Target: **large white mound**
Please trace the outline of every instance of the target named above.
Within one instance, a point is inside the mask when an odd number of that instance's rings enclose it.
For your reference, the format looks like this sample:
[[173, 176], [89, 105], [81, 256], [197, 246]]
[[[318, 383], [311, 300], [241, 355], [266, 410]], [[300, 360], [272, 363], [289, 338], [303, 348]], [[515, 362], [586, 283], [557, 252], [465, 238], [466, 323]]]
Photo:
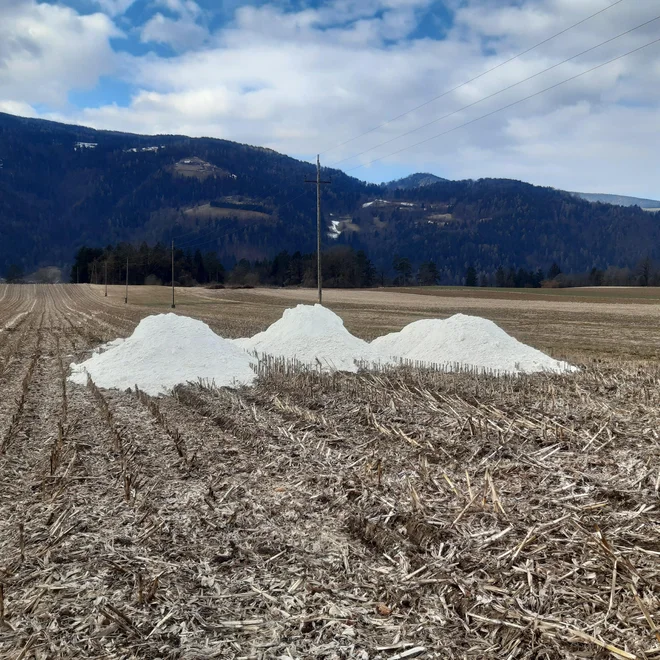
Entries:
[[124, 340], [111, 342], [104, 347], [105, 351], [95, 354], [82, 364], [71, 364], [70, 381], [85, 385], [88, 373], [98, 387], [126, 389], [136, 386], [151, 395], [161, 394], [178, 384], [201, 379], [212, 381], [218, 386], [250, 385], [257, 376], [251, 366], [257, 361], [229, 341], [217, 335], [204, 322], [170, 313], [150, 316], [141, 321], [131, 336]]
[[312, 306], [300, 304], [294, 308], [285, 310], [283, 316], [266, 330], [250, 338], [233, 340], [236, 345], [251, 353], [264, 354], [297, 361], [309, 365], [320, 365], [323, 370], [357, 372], [356, 361], [374, 362], [374, 352], [369, 343], [352, 335], [344, 326], [343, 320], [332, 311], [318, 304]]
[[370, 345], [385, 358], [439, 364], [451, 369], [457, 366], [506, 373], [561, 372], [575, 370], [569, 364], [555, 360], [538, 350], [524, 344], [509, 335], [492, 321], [479, 317], [457, 314], [445, 320], [437, 319], [426, 319], [410, 323], [400, 331], [377, 338]]

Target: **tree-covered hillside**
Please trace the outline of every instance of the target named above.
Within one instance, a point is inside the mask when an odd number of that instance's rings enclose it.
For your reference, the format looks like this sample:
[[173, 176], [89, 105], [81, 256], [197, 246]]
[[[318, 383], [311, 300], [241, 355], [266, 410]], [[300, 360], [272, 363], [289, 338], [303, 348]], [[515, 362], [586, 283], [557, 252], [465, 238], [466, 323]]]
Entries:
[[[84, 245], [100, 247], [125, 241], [137, 244], [174, 241], [185, 249], [214, 252], [228, 268], [238, 261], [271, 258], [283, 250], [309, 252], [315, 248], [315, 189], [304, 180], [315, 177], [315, 166], [266, 149], [210, 138], [193, 139], [181, 136], [144, 136], [102, 131], [0, 114], [0, 275], [14, 262], [28, 271], [43, 265], [69, 266], [77, 249]], [[587, 271], [593, 267], [632, 266], [646, 256], [658, 258], [660, 214], [648, 214], [639, 209], [589, 203], [566, 193], [509, 180], [445, 181], [410, 189], [395, 189], [367, 184], [332, 169], [323, 173], [333, 184], [323, 188], [323, 202], [326, 246], [346, 244], [366, 251], [378, 269], [391, 271], [394, 257], [408, 258], [415, 266], [433, 259], [444, 283], [460, 282], [471, 263], [480, 272], [493, 273], [500, 267], [547, 268], [556, 260], [564, 270]]]
[[[184, 235], [189, 243], [197, 232], [206, 249], [217, 249], [224, 259], [256, 258], [292, 247], [311, 250], [315, 243], [315, 190], [303, 181], [316, 175], [315, 167], [269, 150], [216, 139], [192, 139], [180, 136], [147, 137], [82, 128], [0, 114], [0, 235], [0, 273], [18, 258], [26, 270], [42, 264], [69, 264], [76, 249], [83, 245], [101, 245], [122, 241], [166, 241]], [[328, 206], [340, 212], [350, 212], [365, 194], [378, 189], [338, 172], [332, 172], [333, 186], [323, 192]], [[261, 208], [260, 214], [253, 211], [255, 204]]]

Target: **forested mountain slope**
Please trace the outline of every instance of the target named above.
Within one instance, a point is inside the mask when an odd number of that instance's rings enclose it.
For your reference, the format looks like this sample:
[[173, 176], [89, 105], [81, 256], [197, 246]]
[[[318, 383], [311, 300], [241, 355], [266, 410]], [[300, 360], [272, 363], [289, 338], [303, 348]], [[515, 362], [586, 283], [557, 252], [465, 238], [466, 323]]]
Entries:
[[[157, 243], [173, 239], [184, 248], [216, 251], [227, 266], [242, 258], [261, 259], [283, 251], [313, 251], [315, 243], [315, 189], [303, 180], [315, 177], [315, 166], [266, 149], [216, 139], [175, 136], [142, 136], [90, 129], [0, 114], [0, 274], [16, 261], [27, 270], [42, 265], [68, 265], [80, 245], [99, 246], [122, 241]], [[457, 281], [471, 262], [481, 271], [492, 272], [500, 265], [544, 269], [557, 260], [564, 270], [581, 270], [612, 265], [631, 266], [644, 256], [660, 257], [660, 214], [648, 214], [639, 209], [589, 203], [567, 193], [510, 180], [444, 181], [400, 190], [367, 184], [332, 169], [323, 173], [333, 181], [323, 189], [324, 222], [328, 230], [327, 245], [346, 244], [365, 249], [378, 268], [390, 269], [394, 255], [407, 256], [415, 264], [434, 258], [447, 282]]]

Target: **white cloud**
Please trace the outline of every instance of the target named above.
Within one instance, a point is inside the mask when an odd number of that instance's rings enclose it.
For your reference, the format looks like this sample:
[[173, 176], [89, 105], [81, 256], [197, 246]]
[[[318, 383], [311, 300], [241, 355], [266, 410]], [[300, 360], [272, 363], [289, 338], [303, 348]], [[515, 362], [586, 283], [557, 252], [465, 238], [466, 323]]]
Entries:
[[0, 100], [0, 112], [27, 117], [37, 117], [37, 113], [33, 107], [27, 103], [9, 100], [5, 101]]
[[[142, 41], [167, 43], [182, 53], [172, 58], [125, 56], [122, 77], [138, 90], [128, 107], [108, 106], [59, 113], [55, 116], [95, 126], [149, 133], [167, 132], [221, 137], [270, 147], [306, 158], [370, 129], [483, 72], [607, 5], [605, 0], [447, 0], [455, 9], [454, 24], [443, 40], [421, 37], [412, 38], [431, 5], [431, 0], [334, 0], [317, 7], [288, 12], [274, 5], [238, 7], [231, 22], [210, 35], [206, 27], [210, 18], [191, 0], [158, 0], [153, 6], [159, 11], [141, 29]], [[354, 176], [379, 176], [383, 166], [412, 171], [423, 168], [450, 177], [506, 176], [564, 188], [628, 193], [649, 196], [660, 195], [656, 160], [660, 148], [660, 48], [659, 44], [458, 130], [386, 159], [377, 168], [354, 170]], [[365, 150], [498, 91], [657, 15], [657, 0], [626, 0], [591, 20], [460, 89], [324, 156], [328, 164]], [[424, 129], [341, 165], [349, 169], [485, 115], [656, 38], [659, 22], [628, 35]], [[35, 103], [38, 99], [26, 92], [3, 96], [15, 102]], [[64, 87], [72, 85], [65, 58], [60, 60]]]
[[150, 42], [167, 44], [177, 51], [182, 51], [200, 48], [206, 41], [209, 35], [207, 30], [193, 21], [186, 18], [175, 20], [165, 17], [157, 12], [144, 26], [141, 32], [141, 42], [146, 43]]
[[208, 31], [204, 26], [197, 22], [202, 16], [202, 12], [198, 4], [192, 0], [157, 0], [156, 5], [164, 8], [177, 15], [177, 19], [168, 18], [161, 13], [157, 13], [142, 27], [140, 39], [144, 43], [156, 43], [167, 44], [177, 51], [195, 50], [201, 48], [210, 36]]
[[180, 16], [187, 16], [196, 17], [202, 14], [201, 9], [197, 3], [192, 0], [155, 0], [155, 5], [165, 8], [174, 13]]
[[68, 91], [94, 87], [100, 75], [112, 73], [115, 68], [115, 55], [109, 43], [109, 38], [122, 35], [109, 18], [101, 13], [81, 16], [71, 9], [59, 5], [39, 4], [32, 0], [14, 1], [0, 0], [0, 74], [0, 101], [5, 103], [65, 105]]
[[113, 17], [121, 16], [134, 4], [136, 0], [93, 0], [103, 12]]

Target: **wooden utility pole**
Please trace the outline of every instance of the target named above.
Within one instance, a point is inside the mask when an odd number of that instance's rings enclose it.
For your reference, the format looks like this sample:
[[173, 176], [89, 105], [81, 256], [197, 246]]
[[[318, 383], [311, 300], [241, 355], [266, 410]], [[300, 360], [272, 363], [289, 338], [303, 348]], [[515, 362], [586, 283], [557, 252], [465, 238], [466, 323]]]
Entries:
[[172, 239], [171, 256], [171, 268], [172, 290], [172, 301], [171, 308], [174, 309], [175, 307], [175, 296], [174, 273], [174, 242]]
[[125, 304], [127, 304], [128, 298], [128, 277], [129, 261], [127, 256], [126, 265], [126, 275], [125, 296]]
[[105, 269], [104, 267], [105, 273], [105, 297], [109, 296], [108, 295], [108, 293], [107, 286], [108, 286], [107, 281], [107, 259], [105, 262]]
[[321, 251], [321, 184], [330, 184], [331, 181], [321, 181], [320, 155], [317, 155], [317, 175], [316, 180], [305, 180], [306, 183], [314, 183], [317, 187], [317, 274], [318, 294], [319, 304], [322, 304], [322, 274]]

